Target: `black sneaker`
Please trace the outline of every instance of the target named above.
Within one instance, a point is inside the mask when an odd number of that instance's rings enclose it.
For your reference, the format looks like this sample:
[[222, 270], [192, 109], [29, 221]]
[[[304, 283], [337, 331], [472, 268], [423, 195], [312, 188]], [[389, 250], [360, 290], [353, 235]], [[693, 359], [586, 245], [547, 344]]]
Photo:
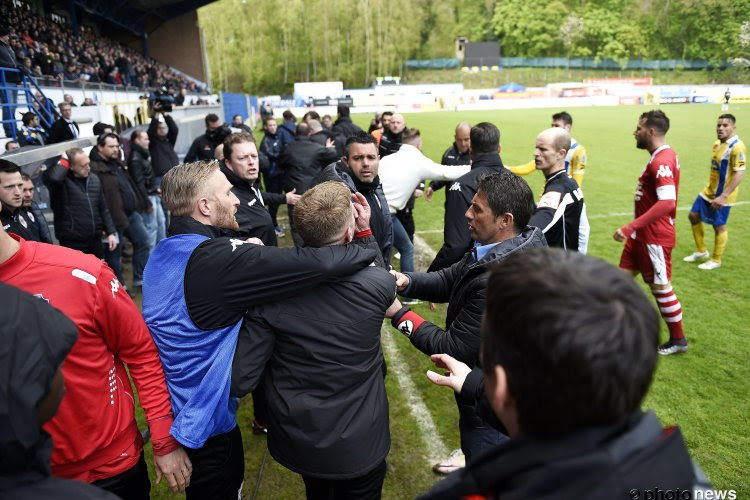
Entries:
[[680, 353], [687, 352], [688, 348], [688, 343], [686, 338], [678, 339], [674, 339], [670, 338], [667, 342], [663, 344], [658, 347], [658, 351], [660, 355], [671, 355]]
[[253, 434], [258, 435], [263, 435], [267, 434], [267, 426], [264, 425], [260, 423], [256, 420], [254, 420], [252, 424], [252, 430]]

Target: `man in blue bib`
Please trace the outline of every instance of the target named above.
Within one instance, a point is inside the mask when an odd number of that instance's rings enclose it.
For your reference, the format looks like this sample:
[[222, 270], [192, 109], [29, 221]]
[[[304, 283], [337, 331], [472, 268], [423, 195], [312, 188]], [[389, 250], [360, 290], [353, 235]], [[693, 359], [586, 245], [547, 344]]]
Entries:
[[[236, 422], [237, 400], [229, 395], [231, 367], [239, 329], [246, 311], [251, 307], [299, 294], [332, 279], [349, 275], [370, 264], [377, 256], [377, 249], [354, 244], [319, 248], [287, 248], [265, 247], [256, 239], [243, 240], [225, 236], [225, 230], [237, 229], [236, 212], [239, 202], [216, 161], [180, 165], [170, 170], [162, 179], [162, 198], [173, 215], [166, 238], [155, 247], [144, 273], [143, 294], [143, 315], [155, 341], [162, 361], [175, 415], [171, 433], [185, 448], [193, 464], [191, 484], [186, 493], [188, 499], [236, 499], [242, 486], [244, 469], [244, 455], [240, 431]], [[358, 237], [364, 238], [372, 233], [362, 224], [369, 220], [369, 209], [357, 199]]]

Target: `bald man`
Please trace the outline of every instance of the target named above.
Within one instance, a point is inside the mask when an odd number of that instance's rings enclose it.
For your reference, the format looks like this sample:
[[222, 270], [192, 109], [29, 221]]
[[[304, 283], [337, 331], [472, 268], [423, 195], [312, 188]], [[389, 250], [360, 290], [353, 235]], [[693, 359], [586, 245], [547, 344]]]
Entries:
[[583, 195], [575, 180], [568, 176], [565, 167], [565, 159], [571, 146], [571, 136], [564, 128], [554, 127], [543, 131], [537, 136], [534, 157], [535, 167], [545, 175], [544, 192], [528, 225], [541, 228], [549, 245], [586, 254], [589, 232], [589, 228]]
[[402, 134], [406, 127], [405, 120], [402, 114], [397, 113], [392, 115], [387, 130], [384, 130], [381, 137], [379, 145], [379, 154], [381, 158], [385, 157], [398, 151], [402, 143]]
[[[461, 166], [471, 164], [470, 145], [470, 138], [471, 124], [467, 122], [460, 122], [456, 127], [454, 134], [454, 142], [444, 153], [440, 162], [442, 165]], [[447, 185], [449, 182], [443, 181], [432, 180], [425, 192], [425, 198], [428, 202], [432, 200], [433, 193]]]

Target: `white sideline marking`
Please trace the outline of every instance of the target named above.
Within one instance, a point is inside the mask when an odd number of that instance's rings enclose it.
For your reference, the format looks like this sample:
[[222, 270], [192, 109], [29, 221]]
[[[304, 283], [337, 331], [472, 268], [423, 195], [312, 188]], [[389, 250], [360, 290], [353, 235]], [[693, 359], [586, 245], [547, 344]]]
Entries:
[[[599, 214], [589, 214], [588, 219], [603, 219], [613, 217], [618, 217], [633, 216], [633, 211], [627, 212], [614, 212]], [[415, 234], [425, 234], [442, 233], [444, 229], [430, 229], [428, 230], [424, 230], [416, 231]], [[750, 201], [740, 201], [734, 203], [732, 206], [750, 205]], [[692, 207], [692, 205], [677, 208], [678, 211], [689, 211]], [[416, 235], [415, 236], [415, 247], [417, 246]]]
[[381, 334], [382, 344], [389, 360], [388, 369], [395, 374], [403, 396], [416, 422], [420, 432], [420, 436], [427, 451], [426, 459], [430, 468], [448, 456], [448, 451], [438, 432], [433, 419], [411, 377], [402, 358], [395, 340], [392, 336], [394, 331], [388, 326], [387, 319], [381, 328]]

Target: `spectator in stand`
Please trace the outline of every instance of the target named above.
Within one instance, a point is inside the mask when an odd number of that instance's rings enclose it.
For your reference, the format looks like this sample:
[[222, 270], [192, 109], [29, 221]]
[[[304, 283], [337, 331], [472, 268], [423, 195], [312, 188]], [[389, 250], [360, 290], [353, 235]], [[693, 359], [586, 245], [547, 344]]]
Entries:
[[43, 174], [43, 180], [49, 191], [51, 205], [54, 215], [55, 234], [61, 245], [93, 255], [101, 259], [105, 257], [103, 243], [107, 245], [109, 252], [113, 251], [118, 244], [115, 227], [105, 201], [100, 179], [96, 174], [90, 172], [90, 158], [80, 148], [70, 148], [57, 164], [47, 169]]
[[[192, 466], [185, 452], [169, 433], [173, 418], [162, 366], [154, 343], [138, 309], [122, 288], [110, 269], [100, 259], [62, 247], [21, 240], [0, 229], [0, 280], [35, 295], [63, 312], [78, 328], [78, 338], [61, 369], [67, 388], [56, 415], [45, 424], [44, 430], [52, 436], [52, 473], [58, 477], [91, 483], [126, 499], [143, 499], [149, 497], [150, 483], [143, 453], [143, 442], [134, 413], [134, 396], [129, 378], [135, 383], [151, 434], [157, 483], [165, 476], [173, 491], [183, 491], [189, 482]], [[3, 363], [3, 374], [10, 368]], [[3, 433], [9, 427], [3, 424]]]
[[205, 118], [206, 132], [198, 137], [194, 140], [185, 156], [185, 163], [191, 163], [197, 161], [203, 161], [213, 159], [214, 148], [222, 143], [225, 136], [222, 136], [220, 129], [224, 128], [218, 115], [212, 113], [208, 113]]
[[[149, 235], [144, 223], [144, 214], [152, 208], [148, 199], [142, 195], [120, 159], [120, 146], [119, 137], [112, 133], [104, 133], [97, 138], [97, 146], [91, 150], [91, 168], [100, 178], [108, 208], [118, 232], [118, 238], [121, 242], [124, 234], [133, 243], [133, 288], [142, 284], [142, 273], [149, 256]], [[122, 277], [121, 252], [121, 244], [114, 249], [105, 252], [105, 258], [114, 271]]]
[[101, 122], [96, 122], [93, 127], [93, 133], [96, 137], [105, 133], [114, 133], [115, 127], [111, 125]]
[[[12, 137], [13, 131], [11, 121], [15, 119], [15, 112], [17, 100], [17, 90], [10, 89], [6, 91], [0, 92], [0, 104], [10, 104], [2, 107], [2, 114], [3, 126], [6, 137]], [[0, 23], [0, 67], [7, 68], [18, 68], [19, 64], [13, 50], [10, 46], [10, 32], [7, 27]], [[5, 72], [5, 83], [12, 87], [21, 82], [21, 74], [18, 72]], [[6, 93], [8, 98], [7, 102], [4, 101]]]
[[86, 97], [83, 102], [82, 105], [83, 106], [94, 106], [96, 105], [92, 97]]
[[160, 186], [162, 177], [173, 167], [179, 163], [178, 157], [174, 149], [179, 130], [178, 126], [169, 114], [158, 111], [161, 107], [160, 103], [154, 103], [154, 115], [149, 125], [147, 132], [149, 139], [149, 150], [151, 154], [151, 161], [157, 186]]
[[362, 129], [353, 123], [350, 117], [350, 110], [349, 106], [340, 103], [337, 107], [338, 118], [334, 123], [332, 129], [333, 133], [341, 135], [347, 139], [358, 133], [362, 132]]
[[40, 242], [52, 244], [53, 242], [51, 233], [48, 226], [47, 222], [41, 209], [33, 199], [34, 192], [35, 188], [32, 179], [24, 173], [22, 173], [23, 186], [22, 195], [22, 210], [25, 212], [26, 220], [30, 222], [32, 226], [36, 226], [36, 232], [38, 232]]
[[5, 152], [8, 153], [12, 152], [16, 150], [20, 149], [20, 145], [17, 141], [10, 140], [5, 143]]
[[187, 89], [183, 88], [174, 96], [174, 102], [175, 106], [184, 106], [185, 104], [185, 99], [187, 95]]
[[6, 160], [0, 159], [0, 203], [3, 205], [0, 208], [0, 222], [4, 227], [8, 231], [16, 234], [27, 240], [39, 241], [39, 234], [35, 227], [26, 217], [26, 212], [22, 209], [23, 195], [23, 180], [20, 168], [16, 164]]
[[71, 106], [72, 107], [77, 107], [77, 105], [75, 104], [73, 96], [69, 94], [64, 94], [63, 98], [63, 102]]
[[53, 144], [67, 141], [75, 139], [79, 136], [79, 127], [77, 123], [71, 119], [72, 109], [69, 103], [62, 102], [58, 107], [60, 111], [61, 117], [52, 124], [50, 132], [49, 144]]
[[149, 235], [149, 249], [153, 250], [157, 242], [166, 237], [166, 221], [160, 195], [160, 190], [157, 185], [150, 158], [149, 146], [150, 142], [148, 134], [141, 130], [136, 130], [131, 135], [130, 141], [131, 147], [130, 157], [128, 162], [129, 172], [141, 194], [149, 200], [152, 209], [147, 211], [143, 214], [144, 224]]
[[61, 369], [63, 361], [76, 341], [78, 334], [75, 324], [63, 314], [45, 301], [9, 285], [0, 284], [0, 303], [4, 304], [0, 312], [0, 356], [5, 368], [0, 374], [0, 421], [5, 422], [0, 431], [0, 496], [5, 499], [27, 499], [66, 500], [74, 498], [84, 500], [115, 500], [116, 496], [84, 483], [51, 477], [50, 458], [53, 445], [51, 436], [41, 428], [57, 411], [65, 393], [65, 386]]
[[48, 140], [48, 135], [45, 129], [40, 124], [39, 116], [33, 112], [27, 112], [22, 114], [22, 126], [19, 135], [19, 144], [24, 146], [29, 145], [44, 145]]

